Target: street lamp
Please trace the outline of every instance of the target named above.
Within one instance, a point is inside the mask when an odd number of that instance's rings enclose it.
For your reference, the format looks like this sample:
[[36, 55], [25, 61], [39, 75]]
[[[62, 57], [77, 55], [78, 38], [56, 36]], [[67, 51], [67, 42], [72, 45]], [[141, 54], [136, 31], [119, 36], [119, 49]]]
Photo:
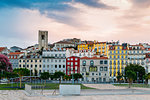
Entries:
[[137, 72], [137, 84], [138, 82], [138, 76], [139, 72]]

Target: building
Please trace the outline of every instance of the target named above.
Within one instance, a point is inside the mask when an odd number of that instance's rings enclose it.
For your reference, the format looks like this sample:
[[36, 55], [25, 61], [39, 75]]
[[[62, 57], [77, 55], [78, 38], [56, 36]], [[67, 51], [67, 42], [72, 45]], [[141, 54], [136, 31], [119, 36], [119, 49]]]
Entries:
[[67, 51], [66, 56], [66, 57], [75, 56], [79, 57], [83, 57], [87, 56], [88, 57], [92, 57], [94, 54], [95, 53], [91, 50], [77, 50], [71, 49], [67, 49], [66, 53]]
[[109, 60], [109, 72], [110, 70], [109, 74], [110, 72], [110, 77], [112, 77], [116, 78], [117, 75], [122, 74], [124, 75], [124, 71], [126, 66], [128, 63], [128, 45], [125, 43], [121, 45], [113, 45], [109, 46], [109, 52], [108, 56]]
[[109, 66], [108, 57], [83, 57], [81, 58], [80, 59], [80, 72], [83, 76], [83, 81], [90, 82], [109, 82]]
[[74, 48], [75, 48], [75, 44], [70, 42], [64, 41], [61, 41], [54, 43], [54, 47], [52, 48], [57, 49], [66, 48], [70, 47], [71, 49], [71, 47]]
[[23, 49], [22, 48], [15, 46], [11, 47], [10, 48], [10, 52], [19, 52]]
[[62, 50], [64, 49], [60, 50], [44, 50], [42, 56], [42, 63], [43, 61], [42, 66], [42, 72], [47, 72], [51, 73], [60, 72], [58, 71], [66, 73], [66, 50]]
[[43, 31], [39, 30], [38, 42], [39, 44], [39, 49], [43, 48], [44, 49], [48, 48], [48, 31]]
[[0, 47], [0, 54], [6, 55], [9, 54], [9, 49], [8, 51], [7, 47]]
[[144, 46], [140, 45], [130, 45], [129, 48], [128, 61], [128, 63], [134, 64], [138, 64], [145, 68], [147, 71], [148, 69], [146, 66], [145, 56], [147, 55], [145, 55], [146, 49], [145, 50]]
[[94, 41], [93, 48], [94, 52], [98, 53], [103, 56], [108, 56], [109, 45], [108, 47], [107, 42], [98, 42]]
[[26, 68], [30, 70], [31, 72], [31, 73], [35, 74], [35, 70], [37, 70], [37, 73], [39, 76], [42, 71], [42, 56], [41, 56], [37, 54], [29, 54], [31, 55], [27, 54], [29, 55], [24, 55], [19, 58], [19, 68]]
[[146, 68], [147, 68], [146, 72], [149, 73], [150, 73], [150, 53], [146, 53], [146, 59], [145, 57], [146, 64]]
[[93, 43], [89, 42], [91, 43], [82, 43], [78, 45], [78, 50], [89, 50], [93, 49]]
[[76, 73], [80, 73], [80, 57], [72, 56], [67, 58], [66, 59], [66, 75], [70, 75]]
[[63, 39], [62, 41], [74, 43], [75, 45], [76, 46], [81, 43], [81, 40], [76, 38], [72, 38], [74, 39]]
[[19, 68], [19, 58], [24, 55], [24, 52], [12, 52], [8, 54], [8, 58], [9, 58], [11, 65], [12, 63], [12, 68], [15, 69], [15, 68]]

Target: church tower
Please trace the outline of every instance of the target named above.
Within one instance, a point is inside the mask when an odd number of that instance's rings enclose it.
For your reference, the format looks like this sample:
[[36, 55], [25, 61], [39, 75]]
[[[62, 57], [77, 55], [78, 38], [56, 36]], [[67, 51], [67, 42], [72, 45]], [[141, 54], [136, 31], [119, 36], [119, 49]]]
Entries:
[[39, 30], [38, 41], [39, 45], [39, 49], [41, 49], [43, 46], [43, 50], [44, 49], [48, 48], [48, 31], [43, 31]]

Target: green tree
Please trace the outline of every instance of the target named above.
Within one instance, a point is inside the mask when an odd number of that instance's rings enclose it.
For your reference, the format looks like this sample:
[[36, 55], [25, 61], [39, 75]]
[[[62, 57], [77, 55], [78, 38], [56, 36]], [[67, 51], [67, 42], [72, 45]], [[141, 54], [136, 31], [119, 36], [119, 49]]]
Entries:
[[52, 81], [54, 78], [54, 74], [50, 73], [50, 77]]
[[54, 74], [54, 78], [59, 79], [59, 83], [61, 83], [61, 77], [64, 77], [65, 73], [61, 72], [55, 72]]
[[34, 76], [38, 76], [38, 72], [37, 69], [34, 69]]
[[148, 81], [150, 78], [150, 73], [146, 74], [143, 76], [144, 77], [142, 78], [146, 80], [146, 83], [148, 83]]
[[20, 89], [22, 84], [22, 82], [21, 84], [22, 80], [22, 77], [25, 76], [29, 76], [30, 74], [30, 70], [29, 70], [25, 68], [16, 68], [18, 69], [14, 69], [13, 72], [16, 74], [18, 74], [20, 81]]
[[44, 80], [45, 80], [45, 84], [46, 84], [46, 80], [49, 79], [50, 75], [48, 72], [45, 72], [41, 73], [41, 74], [40, 78]]
[[83, 78], [83, 76], [79, 73], [75, 73], [74, 75], [73, 73], [74, 80], [77, 81], [78, 84], [78, 79]]
[[64, 79], [69, 80], [71, 79], [71, 76], [67, 75], [64, 75]]
[[[143, 76], [145, 75], [145, 68], [139, 65], [135, 64], [130, 64], [129, 66], [128, 64], [126, 68], [125, 66], [125, 73], [129, 70], [130, 70], [136, 73], [136, 77], [140, 78], [139, 79], [139, 80], [143, 80]], [[136, 80], [136, 79], [137, 78], [133, 79]], [[138, 72], [138, 77], [137, 75]]]
[[129, 70], [127, 71], [126, 72], [126, 76], [128, 80], [129, 84], [129, 88], [130, 88], [132, 83], [135, 78], [136, 80], [136, 73], [134, 71], [130, 70]]

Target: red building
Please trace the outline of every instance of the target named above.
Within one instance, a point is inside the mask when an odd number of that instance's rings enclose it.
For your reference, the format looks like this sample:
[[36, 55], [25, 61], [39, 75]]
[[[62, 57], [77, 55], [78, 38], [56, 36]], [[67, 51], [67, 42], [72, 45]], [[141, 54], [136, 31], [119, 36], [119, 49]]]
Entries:
[[80, 73], [80, 57], [72, 56], [67, 58], [66, 59], [66, 75], [70, 75], [74, 73]]

